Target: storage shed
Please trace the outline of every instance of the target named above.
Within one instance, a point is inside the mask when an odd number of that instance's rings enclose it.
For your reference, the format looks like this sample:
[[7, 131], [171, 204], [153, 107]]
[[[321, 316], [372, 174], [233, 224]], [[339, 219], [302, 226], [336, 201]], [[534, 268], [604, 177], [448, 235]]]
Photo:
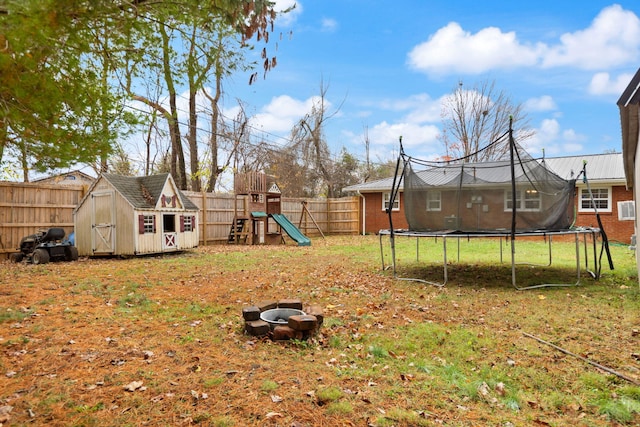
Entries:
[[162, 174], [144, 177], [129, 177], [103, 173], [94, 183], [74, 211], [75, 243], [80, 256], [119, 255], [140, 255], [173, 252], [197, 247], [199, 241], [198, 228], [196, 222], [199, 208], [179, 190], [170, 174]]

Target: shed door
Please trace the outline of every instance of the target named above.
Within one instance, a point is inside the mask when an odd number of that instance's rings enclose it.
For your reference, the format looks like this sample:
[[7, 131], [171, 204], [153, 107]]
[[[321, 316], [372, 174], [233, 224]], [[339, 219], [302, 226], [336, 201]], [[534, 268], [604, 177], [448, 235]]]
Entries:
[[102, 253], [115, 253], [115, 196], [114, 191], [106, 191], [104, 192], [96, 192], [91, 194], [92, 202], [92, 251], [97, 254]]
[[176, 220], [176, 216], [172, 214], [163, 214], [163, 240], [162, 249], [165, 250], [177, 249], [177, 243]]

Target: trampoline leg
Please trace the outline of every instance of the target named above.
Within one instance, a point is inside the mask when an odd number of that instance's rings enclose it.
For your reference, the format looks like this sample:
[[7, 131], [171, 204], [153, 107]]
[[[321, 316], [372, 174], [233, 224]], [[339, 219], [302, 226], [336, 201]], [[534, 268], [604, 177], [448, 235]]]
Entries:
[[443, 286], [447, 283], [448, 279], [447, 260], [447, 246], [446, 241], [447, 243], [447, 239], [445, 236], [443, 239], [443, 251], [444, 271], [444, 277]]
[[379, 236], [379, 242], [381, 258], [382, 267], [382, 271], [386, 270], [385, 269], [384, 254], [382, 240], [382, 233], [380, 233]]
[[[579, 241], [579, 235], [575, 233], [575, 238], [576, 256], [576, 260], [577, 280], [577, 284], [580, 283], [580, 257], [579, 246], [580, 248]], [[586, 257], [586, 252], [585, 254], [585, 259]]]

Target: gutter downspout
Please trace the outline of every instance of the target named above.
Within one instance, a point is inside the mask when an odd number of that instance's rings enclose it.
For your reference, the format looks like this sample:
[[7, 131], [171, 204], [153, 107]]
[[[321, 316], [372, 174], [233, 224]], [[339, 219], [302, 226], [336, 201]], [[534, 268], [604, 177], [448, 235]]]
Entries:
[[362, 216], [362, 236], [366, 235], [366, 199], [362, 193], [361, 194], [360, 190], [356, 190], [357, 195], [362, 198], [363, 203]]

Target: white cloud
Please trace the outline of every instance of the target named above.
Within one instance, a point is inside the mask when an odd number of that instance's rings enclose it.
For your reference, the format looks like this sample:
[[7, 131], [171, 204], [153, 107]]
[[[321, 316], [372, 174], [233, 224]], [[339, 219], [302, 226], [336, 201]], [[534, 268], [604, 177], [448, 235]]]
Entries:
[[578, 152], [583, 150], [582, 142], [586, 139], [584, 136], [576, 133], [573, 129], [562, 130], [558, 121], [554, 119], [544, 119], [533, 137], [525, 141], [525, 147], [528, 152], [540, 154], [544, 148], [547, 155], [554, 155], [571, 152]]
[[541, 46], [534, 46], [522, 44], [518, 41], [514, 32], [503, 33], [498, 27], [487, 27], [474, 34], [463, 30], [458, 23], [453, 22], [440, 29], [425, 42], [418, 45], [411, 50], [408, 55], [408, 62], [411, 67], [424, 72], [439, 74], [450, 72], [477, 74], [496, 68], [512, 68], [520, 66], [530, 66], [535, 64], [540, 54]]
[[337, 29], [338, 25], [337, 21], [333, 19], [327, 18], [323, 18], [321, 22], [321, 28], [323, 32], [333, 32]]
[[380, 108], [396, 112], [408, 112], [405, 118], [406, 121], [414, 123], [425, 123], [436, 122], [440, 120], [442, 99], [433, 100], [428, 94], [420, 93], [421, 94], [412, 95], [407, 98], [401, 99], [384, 100], [376, 105]]
[[544, 57], [542, 63], [543, 67], [572, 66], [584, 69], [601, 69], [630, 63], [637, 60], [640, 55], [640, 20], [633, 12], [625, 10], [620, 6], [616, 4], [603, 9], [586, 29], [561, 35], [559, 46], [551, 47]]
[[[303, 9], [302, 4], [296, 0], [274, 0], [274, 9], [278, 14], [276, 21], [277, 25], [284, 26], [288, 26], [297, 20], [298, 16], [302, 15]], [[291, 8], [294, 7], [290, 11], [286, 13], [282, 13], [282, 12]]]
[[556, 44], [526, 43], [519, 41], [515, 32], [503, 32], [500, 28], [487, 27], [474, 34], [464, 30], [458, 23], [452, 22], [436, 31], [427, 41], [417, 45], [409, 52], [407, 62], [411, 68], [431, 74], [457, 73], [466, 74], [478, 74], [492, 70], [535, 66], [546, 68], [569, 66], [589, 70], [603, 69], [637, 62], [640, 57], [640, 19], [634, 12], [624, 9], [619, 5], [612, 5], [601, 10], [588, 28], [570, 33], [564, 33]]
[[592, 78], [589, 87], [589, 93], [596, 95], [620, 95], [625, 90], [632, 78], [634, 74], [622, 74], [612, 81], [609, 73], [602, 72], [600, 73], [596, 73]]
[[401, 136], [404, 148], [420, 149], [421, 152], [428, 151], [437, 151], [439, 144], [438, 136], [440, 131], [436, 126], [430, 125], [421, 125], [414, 123], [398, 123], [390, 124], [384, 121], [371, 128], [368, 130], [369, 139], [373, 145], [390, 145], [394, 147], [399, 147], [399, 139]]
[[535, 98], [528, 99], [524, 104], [524, 108], [529, 111], [533, 112], [537, 112], [552, 111], [557, 109], [557, 105], [551, 96], [547, 95], [543, 95], [543, 96]]
[[[262, 107], [261, 111], [250, 118], [251, 125], [253, 128], [267, 132], [284, 133], [288, 133], [299, 119], [300, 120], [306, 113], [310, 111], [314, 103], [318, 101], [318, 97], [312, 97], [303, 101], [295, 99], [287, 95], [282, 95], [271, 99], [270, 103]], [[325, 98], [324, 103], [325, 108], [330, 111], [332, 104]]]

